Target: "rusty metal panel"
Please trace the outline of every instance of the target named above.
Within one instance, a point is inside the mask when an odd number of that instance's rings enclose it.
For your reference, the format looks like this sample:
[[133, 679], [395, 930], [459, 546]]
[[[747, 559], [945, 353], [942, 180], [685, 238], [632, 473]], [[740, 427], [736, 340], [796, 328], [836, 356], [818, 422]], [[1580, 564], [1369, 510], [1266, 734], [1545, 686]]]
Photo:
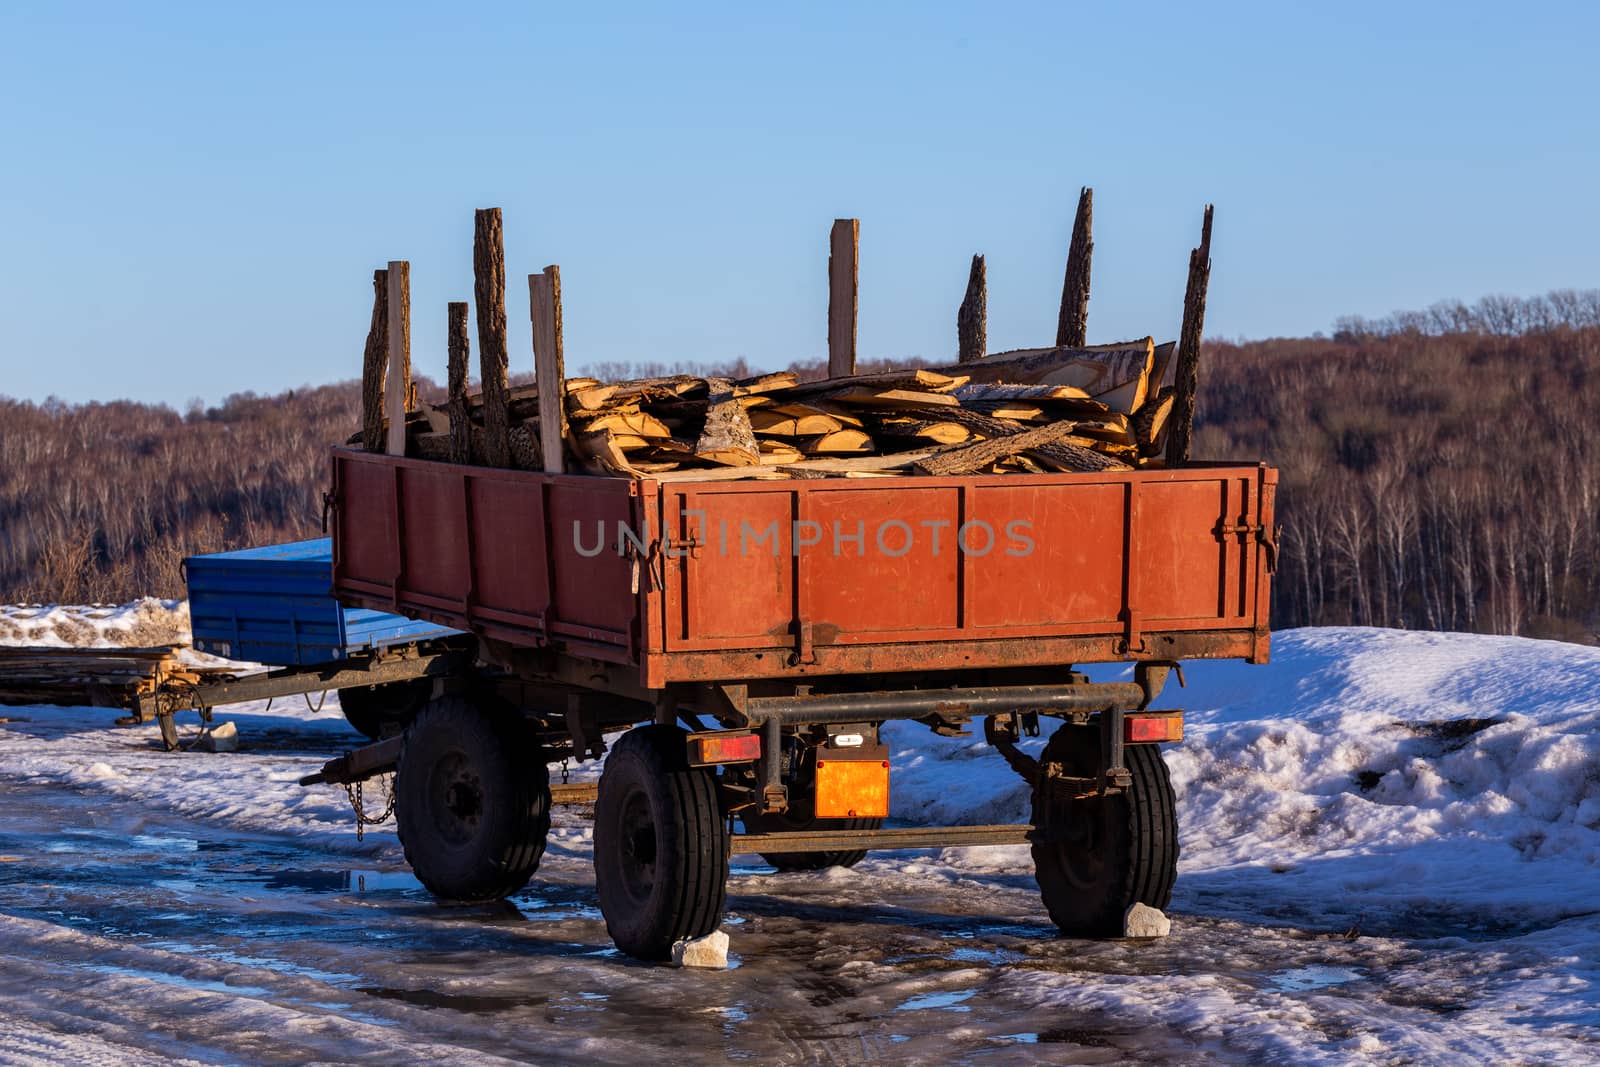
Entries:
[[[563, 476], [446, 464], [335, 449], [335, 594], [348, 603], [385, 608], [525, 646], [540, 646], [554, 640], [581, 647], [584, 653], [627, 663], [638, 659], [638, 618], [644, 599], [634, 594], [633, 560], [615, 551], [618, 523], [638, 528], [639, 487], [628, 480]], [[604, 535], [600, 550], [594, 551], [597, 533]]]
[[[1075, 484], [992, 485], [975, 490], [972, 518], [995, 530], [997, 545], [973, 563], [977, 574], [972, 595], [974, 628], [1030, 626], [1047, 627], [1067, 621], [1115, 626], [1123, 609], [1126, 538], [1126, 485], [1118, 482]], [[968, 538], [976, 551], [978, 533]]]
[[584, 655], [639, 666], [645, 686], [687, 681], [1189, 657], [1266, 657], [1274, 471], [1261, 467], [1198, 465], [1174, 471], [904, 479], [661, 483], [456, 466], [342, 450], [335, 450], [335, 583], [340, 599], [478, 632], [525, 647], [553, 643]]

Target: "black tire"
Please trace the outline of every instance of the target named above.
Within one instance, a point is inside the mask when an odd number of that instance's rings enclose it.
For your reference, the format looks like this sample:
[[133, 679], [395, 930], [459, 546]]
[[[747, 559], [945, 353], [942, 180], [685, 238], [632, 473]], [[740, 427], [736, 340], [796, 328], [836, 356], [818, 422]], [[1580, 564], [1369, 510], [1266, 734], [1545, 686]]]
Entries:
[[524, 887], [543, 856], [550, 823], [550, 796], [547, 765], [535, 734], [509, 709], [496, 714], [456, 694], [430, 700], [406, 730], [395, 783], [397, 828], [406, 859], [423, 885], [438, 898], [462, 903], [498, 900]]
[[610, 935], [619, 950], [642, 960], [666, 959], [675, 940], [708, 935], [720, 926], [725, 908], [729, 856], [726, 823], [718, 805], [716, 776], [709, 770], [687, 766], [684, 731], [675, 726], [647, 725], [631, 729], [609, 750], [600, 781], [594, 821], [594, 860], [599, 903]]
[[[789, 809], [783, 813], [742, 812], [741, 820], [748, 833], [770, 833], [833, 830], [865, 830], [882, 828], [882, 818], [819, 818], [815, 816], [815, 767], [816, 753], [814, 749], [805, 754], [797, 780], [789, 782]], [[781, 872], [812, 871], [835, 867], [853, 867], [867, 856], [867, 850], [835, 850], [814, 852], [760, 854], [765, 861]]]
[[408, 681], [342, 689], [338, 691], [340, 707], [347, 721], [356, 730], [371, 739], [378, 740], [384, 735], [386, 725], [402, 728], [426, 705], [431, 694], [431, 682], [417, 683]]
[[[1036, 842], [1031, 848], [1042, 898], [1052, 921], [1065, 936], [1120, 937], [1126, 910], [1136, 902], [1163, 909], [1170, 901], [1179, 850], [1175, 801], [1167, 770], [1157, 745], [1132, 745], [1125, 747], [1125, 763], [1133, 778], [1130, 789], [1107, 797], [1058, 800], [1048, 819], [1055, 825], [1071, 829], [1071, 840]], [[1098, 771], [1100, 730], [1064, 725], [1050, 738], [1041, 762], [1061, 762], [1068, 776], [1091, 777]], [[1034, 799], [1035, 825], [1046, 819], [1038, 787]]]

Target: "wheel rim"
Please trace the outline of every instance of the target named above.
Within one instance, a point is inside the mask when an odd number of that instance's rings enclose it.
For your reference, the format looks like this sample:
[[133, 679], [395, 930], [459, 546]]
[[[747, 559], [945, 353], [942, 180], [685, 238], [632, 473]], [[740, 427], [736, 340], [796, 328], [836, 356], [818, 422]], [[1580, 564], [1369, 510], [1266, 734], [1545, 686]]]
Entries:
[[435, 827], [442, 838], [454, 845], [462, 845], [472, 840], [479, 830], [486, 805], [482, 781], [464, 754], [458, 750], [450, 752], [435, 763], [430, 774], [428, 791], [429, 807]]
[[1101, 846], [1107, 839], [1104, 802], [1074, 804], [1069, 825], [1072, 829], [1072, 837], [1061, 843], [1059, 853], [1061, 870], [1067, 881], [1075, 888], [1090, 889], [1100, 884], [1105, 872], [1105, 856]]
[[656, 881], [659, 843], [656, 824], [651, 811], [648, 796], [641, 790], [632, 790], [622, 803], [619, 821], [619, 863], [622, 885], [629, 899], [638, 904], [649, 899]]

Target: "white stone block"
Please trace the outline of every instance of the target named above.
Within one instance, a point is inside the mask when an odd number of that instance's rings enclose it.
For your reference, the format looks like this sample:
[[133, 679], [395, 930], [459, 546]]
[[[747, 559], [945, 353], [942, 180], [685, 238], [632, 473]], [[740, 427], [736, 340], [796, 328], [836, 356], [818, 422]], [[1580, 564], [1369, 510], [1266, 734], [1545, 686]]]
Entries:
[[676, 966], [721, 969], [728, 967], [728, 954], [729, 938], [723, 931], [717, 930], [701, 938], [678, 940], [672, 947], [672, 961]]
[[1124, 929], [1124, 936], [1130, 938], [1148, 938], [1165, 937], [1170, 933], [1171, 922], [1161, 910], [1136, 902], [1125, 912]]

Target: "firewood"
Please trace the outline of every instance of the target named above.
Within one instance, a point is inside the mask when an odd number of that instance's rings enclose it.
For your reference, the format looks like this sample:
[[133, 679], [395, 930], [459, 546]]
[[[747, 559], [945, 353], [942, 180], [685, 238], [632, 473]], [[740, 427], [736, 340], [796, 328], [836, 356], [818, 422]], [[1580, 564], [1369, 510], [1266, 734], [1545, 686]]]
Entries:
[[[947, 392], [973, 379], [968, 372], [973, 370], [973, 364], [956, 368], [944, 368], [933, 370], [917, 368], [862, 374], [844, 379], [832, 378], [800, 383], [785, 391], [787, 395], [798, 397], [833, 391], [846, 386], [865, 386], [884, 389], [904, 388], [932, 392]], [[988, 377], [984, 380], [1001, 380]]]
[[792, 437], [822, 435], [842, 429], [845, 425], [832, 415], [800, 405], [782, 405], [750, 411], [749, 418], [755, 433], [770, 436]]
[[973, 435], [968, 428], [956, 422], [897, 418], [884, 420], [875, 431], [875, 436], [913, 440], [930, 441], [943, 444], [954, 444], [966, 441]]
[[1175, 402], [1175, 393], [1171, 388], [1162, 390], [1159, 396], [1147, 402], [1133, 418], [1133, 431], [1141, 452], [1150, 456], [1156, 452]]
[[960, 401], [954, 394], [897, 389], [887, 389], [862, 386], [855, 386], [828, 393], [825, 398], [836, 403], [876, 409], [896, 409], [932, 406], [959, 406]]
[[952, 393], [963, 406], [976, 402], [995, 401], [1030, 401], [1088, 399], [1090, 394], [1084, 390], [1075, 386], [1062, 384], [1026, 384], [970, 383], [956, 388]]
[[798, 442], [799, 449], [807, 455], [870, 452], [872, 447], [872, 440], [866, 433], [850, 428], [844, 428], [820, 436], [804, 438]]
[[590, 432], [575, 432], [570, 434], [570, 442], [578, 456], [593, 473], [634, 475], [638, 472], [630, 463], [627, 456], [617, 444], [614, 436], [608, 429]]
[[975, 383], [1052, 384], [1074, 386], [1125, 414], [1135, 410], [1143, 401], [1148, 385], [1154, 345], [1151, 337], [1116, 345], [1087, 348], [1062, 348], [1027, 350], [993, 355], [980, 362], [960, 366]]
[[648, 437], [672, 437], [671, 431], [660, 419], [647, 412], [636, 409], [631, 411], [620, 410], [603, 414], [599, 417], [582, 424], [585, 431], [591, 432], [602, 429]]
[[915, 466], [920, 473], [932, 475], [946, 475], [970, 473], [998, 460], [1033, 448], [1051, 443], [1069, 435], [1074, 431], [1076, 424], [1070, 421], [1063, 421], [1013, 434], [992, 438], [952, 450], [918, 462]]
[[762, 375], [733, 382], [733, 394], [738, 397], [744, 397], [786, 389], [798, 382], [798, 375], [787, 371]]
[[906, 453], [870, 456], [808, 459], [799, 463], [786, 465], [780, 469], [790, 472], [805, 471], [835, 474], [846, 474], [852, 472], [873, 471], [910, 470], [917, 462], [948, 450], [947, 445]]
[[695, 446], [695, 453], [698, 457], [727, 466], [747, 466], [760, 464], [760, 456], [749, 414], [734, 394], [732, 383], [726, 379], [717, 379], [709, 384], [708, 405], [704, 428]]
[[803, 453], [791, 443], [769, 439], [759, 440], [760, 462], [766, 465], [786, 464], [800, 461], [803, 457]]

